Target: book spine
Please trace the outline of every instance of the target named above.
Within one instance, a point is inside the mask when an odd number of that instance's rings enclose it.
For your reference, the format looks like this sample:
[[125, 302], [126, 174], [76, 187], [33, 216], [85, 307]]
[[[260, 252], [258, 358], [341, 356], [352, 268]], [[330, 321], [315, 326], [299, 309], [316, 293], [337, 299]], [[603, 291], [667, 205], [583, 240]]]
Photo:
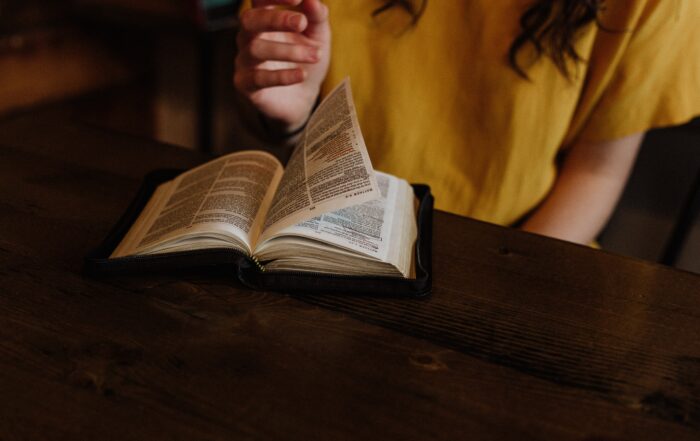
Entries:
[[257, 267], [261, 272], [265, 272], [265, 270], [266, 270], [264, 266], [255, 256], [251, 256], [252, 261], [254, 262]]

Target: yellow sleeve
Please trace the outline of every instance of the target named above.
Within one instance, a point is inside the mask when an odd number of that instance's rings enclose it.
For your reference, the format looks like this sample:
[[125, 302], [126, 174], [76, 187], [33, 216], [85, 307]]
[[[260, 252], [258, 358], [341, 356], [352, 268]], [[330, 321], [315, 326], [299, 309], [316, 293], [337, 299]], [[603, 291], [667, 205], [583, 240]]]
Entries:
[[592, 142], [611, 140], [659, 127], [681, 124], [700, 114], [700, 0], [659, 0], [631, 1], [620, 0], [607, 2], [611, 10], [601, 15], [601, 25], [609, 30], [599, 30], [587, 71], [586, 86], [578, 107], [569, 138]]

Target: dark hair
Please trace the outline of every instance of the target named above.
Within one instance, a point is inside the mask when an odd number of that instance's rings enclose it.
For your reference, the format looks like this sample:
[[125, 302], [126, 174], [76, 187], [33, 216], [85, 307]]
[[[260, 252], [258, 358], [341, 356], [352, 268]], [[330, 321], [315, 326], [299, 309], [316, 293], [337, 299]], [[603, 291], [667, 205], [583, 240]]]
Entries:
[[[604, 0], [533, 0], [533, 4], [527, 8], [520, 18], [520, 34], [512, 41], [508, 54], [508, 61], [511, 67], [522, 77], [528, 79], [527, 74], [518, 61], [518, 54], [528, 42], [534, 47], [536, 58], [546, 55], [550, 57], [558, 69], [566, 78], [570, 78], [570, 73], [568, 61], [581, 62], [582, 58], [575, 50], [574, 44], [580, 30], [590, 23], [596, 21]], [[374, 17], [393, 7], [400, 7], [409, 13], [412, 18], [412, 25], [415, 25], [426, 8], [427, 0], [387, 0], [371, 13]]]

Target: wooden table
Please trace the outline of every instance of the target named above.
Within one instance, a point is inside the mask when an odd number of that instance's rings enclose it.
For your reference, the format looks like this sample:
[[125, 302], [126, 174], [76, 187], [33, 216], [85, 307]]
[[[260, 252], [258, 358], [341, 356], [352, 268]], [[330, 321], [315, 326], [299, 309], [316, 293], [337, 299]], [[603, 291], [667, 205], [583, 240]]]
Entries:
[[428, 300], [399, 300], [321, 296], [298, 296], [246, 290], [231, 278], [181, 274], [93, 280], [80, 275], [83, 255], [100, 241], [132, 197], [143, 174], [157, 167], [189, 167], [203, 159], [198, 154], [84, 125], [49, 112], [35, 112], [0, 123], [0, 440], [35, 439], [124, 440], [128, 439], [225, 440], [254, 439], [307, 440], [363, 439], [424, 440], [700, 440], [700, 276], [438, 212], [435, 216], [434, 292]]

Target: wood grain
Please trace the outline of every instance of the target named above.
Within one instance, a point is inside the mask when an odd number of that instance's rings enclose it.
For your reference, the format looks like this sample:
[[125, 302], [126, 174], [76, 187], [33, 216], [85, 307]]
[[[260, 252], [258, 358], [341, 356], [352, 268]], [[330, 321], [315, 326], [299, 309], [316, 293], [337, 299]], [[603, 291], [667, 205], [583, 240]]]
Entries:
[[442, 213], [435, 213], [434, 294], [424, 301], [314, 295], [298, 296], [246, 290], [225, 274], [186, 273], [96, 280], [81, 275], [82, 255], [99, 242], [128, 203], [144, 173], [157, 167], [188, 167], [205, 159], [193, 153], [69, 121], [58, 112], [34, 112], [0, 122], [0, 418], [0, 440], [53, 439], [223, 439], [568, 440], [697, 440], [700, 434], [700, 276]]

